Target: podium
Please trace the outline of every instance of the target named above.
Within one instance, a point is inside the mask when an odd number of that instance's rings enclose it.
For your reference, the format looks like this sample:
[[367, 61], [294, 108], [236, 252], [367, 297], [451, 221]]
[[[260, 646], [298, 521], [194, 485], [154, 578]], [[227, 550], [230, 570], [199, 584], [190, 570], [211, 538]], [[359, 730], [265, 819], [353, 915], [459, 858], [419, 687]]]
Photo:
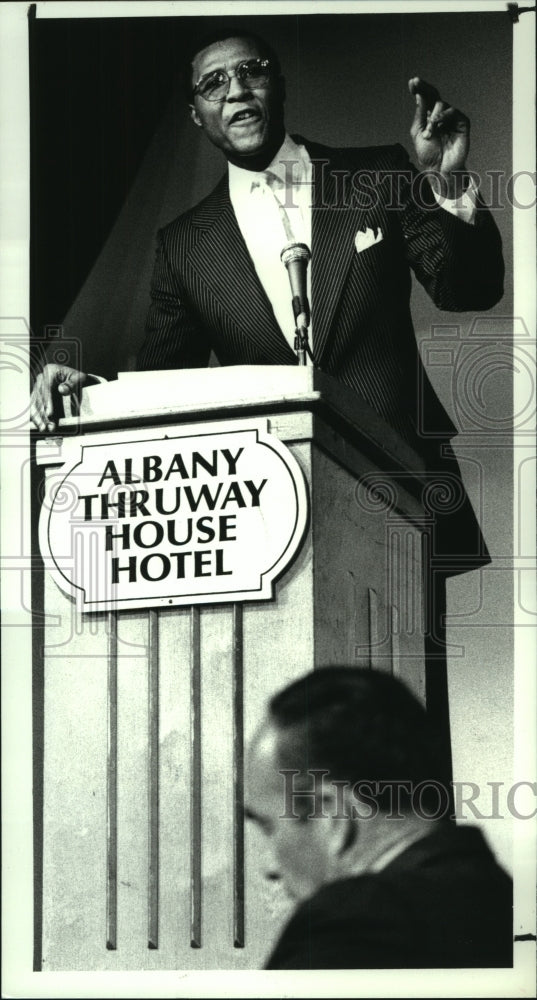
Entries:
[[[41, 539], [44, 566], [42, 883], [38, 907], [41, 913], [41, 967], [46, 970], [173, 970], [261, 968], [290, 910], [277, 885], [264, 882], [257, 866], [259, 844], [243, 819], [245, 749], [273, 693], [312, 668], [341, 664], [388, 671], [406, 681], [420, 698], [425, 700], [423, 546], [428, 527], [420, 498], [424, 480], [423, 462], [355, 393], [314, 369], [271, 366], [135, 375], [89, 391], [82, 415], [61, 420], [57, 435], [37, 440], [36, 460], [43, 473]], [[103, 567], [115, 558], [115, 583], [103, 582]], [[192, 557], [176, 555], [187, 537]], [[129, 585], [143, 584], [130, 604]], [[167, 513], [178, 503], [182, 521]], [[270, 549], [276, 535], [282, 552]], [[189, 518], [181, 516], [186, 496]]]

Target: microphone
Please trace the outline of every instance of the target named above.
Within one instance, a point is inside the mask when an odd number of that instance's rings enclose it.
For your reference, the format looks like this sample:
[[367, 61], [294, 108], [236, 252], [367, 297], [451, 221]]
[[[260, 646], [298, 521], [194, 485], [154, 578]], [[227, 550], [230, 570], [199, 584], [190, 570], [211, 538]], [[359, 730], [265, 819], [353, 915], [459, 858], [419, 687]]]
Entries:
[[307, 294], [307, 269], [311, 254], [307, 245], [299, 242], [292, 242], [285, 245], [280, 255], [282, 262], [287, 269], [291, 288], [293, 312], [297, 329], [308, 328], [310, 321], [310, 309]]

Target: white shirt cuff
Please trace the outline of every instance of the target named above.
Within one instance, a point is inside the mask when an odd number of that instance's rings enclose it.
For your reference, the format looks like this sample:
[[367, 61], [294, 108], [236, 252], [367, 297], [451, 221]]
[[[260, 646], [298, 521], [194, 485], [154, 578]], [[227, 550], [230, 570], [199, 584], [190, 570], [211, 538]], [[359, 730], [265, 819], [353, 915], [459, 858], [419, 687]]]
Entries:
[[433, 189], [434, 197], [441, 208], [465, 222], [471, 224], [475, 223], [478, 189], [474, 179], [470, 178], [469, 184], [466, 190], [457, 199], [451, 199], [443, 197]]

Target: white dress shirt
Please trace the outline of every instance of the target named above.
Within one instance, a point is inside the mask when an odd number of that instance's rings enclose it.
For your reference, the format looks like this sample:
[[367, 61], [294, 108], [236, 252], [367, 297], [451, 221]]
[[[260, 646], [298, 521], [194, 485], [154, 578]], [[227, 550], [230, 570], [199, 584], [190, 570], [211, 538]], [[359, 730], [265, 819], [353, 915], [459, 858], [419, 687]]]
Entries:
[[[284, 143], [265, 171], [257, 173], [229, 163], [229, 185], [230, 197], [237, 221], [260, 281], [272, 306], [277, 323], [292, 347], [294, 343], [295, 327], [290, 286], [285, 266], [281, 261], [280, 254], [290, 235], [278, 204], [283, 204], [291, 227], [293, 240], [304, 243], [311, 249], [312, 163], [306, 148], [295, 143], [287, 134]], [[469, 223], [474, 222], [476, 189], [471, 185], [460, 198], [455, 200], [443, 199], [435, 193], [435, 198], [442, 208]], [[311, 263], [308, 267], [308, 297], [311, 305]], [[310, 345], [314, 350], [314, 330], [311, 322], [309, 332]], [[272, 175], [269, 179], [271, 190], [267, 184], [267, 174]]]
[[[289, 220], [294, 240], [305, 243], [311, 250], [311, 191], [312, 171], [311, 160], [304, 146], [298, 145], [287, 135], [278, 153], [265, 171], [257, 173], [229, 164], [229, 187], [231, 200], [239, 226], [260, 281], [272, 306], [277, 323], [293, 348], [295, 327], [292, 305], [292, 296], [287, 272], [280, 258], [281, 249], [290, 241], [278, 203], [282, 204]], [[267, 172], [279, 180], [281, 188], [268, 189], [266, 177]], [[308, 266], [308, 297], [311, 303], [311, 268]], [[312, 342], [312, 330], [310, 326], [310, 345]]]

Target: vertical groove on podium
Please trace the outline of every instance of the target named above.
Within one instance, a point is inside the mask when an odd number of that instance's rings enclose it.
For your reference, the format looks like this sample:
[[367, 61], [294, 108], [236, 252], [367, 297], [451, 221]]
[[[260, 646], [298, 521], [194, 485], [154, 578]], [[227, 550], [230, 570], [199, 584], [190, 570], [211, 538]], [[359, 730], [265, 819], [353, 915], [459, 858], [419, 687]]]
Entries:
[[157, 610], [149, 610], [148, 658], [148, 718], [149, 740], [148, 775], [148, 823], [149, 853], [148, 886], [148, 949], [158, 949], [159, 903], [159, 619]]
[[378, 599], [376, 591], [372, 588], [368, 588], [368, 602], [369, 624], [369, 666], [372, 670], [378, 666]]
[[201, 948], [201, 909], [202, 905], [201, 866], [202, 839], [201, 794], [201, 652], [200, 629], [200, 608], [194, 605], [191, 609], [190, 635], [191, 657], [190, 699], [191, 781], [190, 857], [191, 865], [191, 924], [190, 929], [191, 947]]
[[418, 626], [417, 618], [419, 603], [418, 604], [419, 592], [419, 580], [415, 571], [415, 554], [414, 537], [411, 532], [407, 532], [406, 539], [406, 566], [405, 583], [406, 605], [406, 627], [409, 634], [413, 634]]
[[432, 576], [430, 564], [430, 537], [428, 531], [423, 531], [421, 537], [421, 572], [423, 596], [422, 603], [423, 624], [425, 640], [426, 671], [427, 673], [427, 641], [431, 634], [431, 630], [432, 617], [431, 613], [432, 591]]
[[[399, 607], [401, 602], [402, 592], [406, 581], [402, 577], [402, 557], [404, 559], [404, 551], [402, 556], [401, 551], [402, 550], [400, 529], [396, 528], [391, 534], [390, 541], [389, 564], [389, 581], [388, 598], [389, 604]], [[392, 626], [391, 620], [388, 624], [391, 632]]]
[[233, 924], [234, 948], [244, 948], [245, 930], [244, 899], [244, 708], [243, 685], [243, 604], [233, 604], [233, 790], [234, 794], [233, 803]]
[[389, 570], [390, 578], [389, 591], [388, 624], [390, 639], [390, 671], [394, 676], [399, 674], [399, 640], [400, 620], [399, 609], [401, 605], [405, 606], [405, 591], [406, 577], [404, 573], [404, 548], [402, 553], [401, 534], [402, 528], [398, 527], [392, 532], [390, 542], [390, 555]]
[[400, 664], [399, 613], [397, 606], [391, 604], [390, 611], [390, 616], [391, 620], [390, 624], [391, 642], [391, 673], [396, 677], [400, 676]]
[[117, 612], [111, 611], [108, 615], [108, 661], [107, 692], [107, 873], [106, 896], [106, 947], [110, 950], [117, 950], [117, 855], [118, 851], [117, 832], [117, 777], [118, 755], [118, 674], [117, 645]]

